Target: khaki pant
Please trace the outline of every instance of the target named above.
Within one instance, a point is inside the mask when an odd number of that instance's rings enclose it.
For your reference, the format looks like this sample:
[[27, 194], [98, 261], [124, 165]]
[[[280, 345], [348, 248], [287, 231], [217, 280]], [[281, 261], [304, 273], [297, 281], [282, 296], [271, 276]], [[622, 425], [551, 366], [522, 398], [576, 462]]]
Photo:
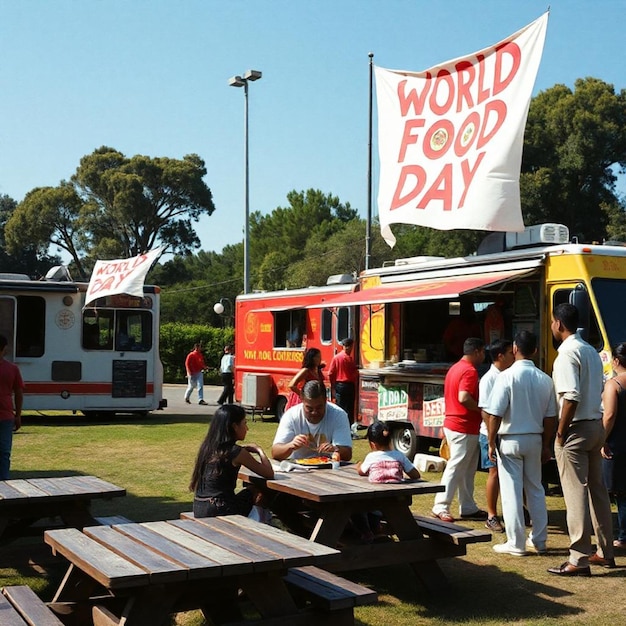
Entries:
[[588, 557], [594, 553], [590, 536], [595, 533], [599, 555], [609, 559], [614, 556], [611, 512], [609, 496], [602, 475], [602, 460], [600, 451], [604, 441], [604, 429], [601, 420], [572, 422], [563, 445], [555, 444], [555, 454], [560, 476], [566, 508], [568, 532], [570, 539], [570, 564], [583, 567], [588, 566]]

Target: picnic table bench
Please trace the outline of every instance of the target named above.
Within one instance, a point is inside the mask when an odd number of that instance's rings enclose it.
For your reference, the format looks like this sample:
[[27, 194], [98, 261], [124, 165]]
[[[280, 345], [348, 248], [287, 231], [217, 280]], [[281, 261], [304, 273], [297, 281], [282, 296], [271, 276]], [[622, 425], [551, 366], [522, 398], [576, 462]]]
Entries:
[[63, 626], [63, 624], [40, 598], [27, 586], [12, 586], [3, 588], [0, 597], [0, 625], [5, 626]]
[[[327, 567], [333, 571], [346, 571], [406, 563], [411, 566], [417, 577], [429, 591], [438, 591], [447, 587], [448, 582], [438, 563], [440, 559], [466, 555], [468, 544], [491, 540], [491, 533], [414, 515], [410, 508], [413, 496], [432, 494], [443, 490], [443, 485], [422, 480], [411, 480], [400, 483], [371, 484], [366, 477], [359, 476], [353, 464], [336, 469], [317, 469], [283, 472], [276, 463], [274, 479], [266, 479], [241, 466], [239, 478], [256, 486], [267, 494], [270, 507], [288, 528], [301, 514], [302, 505], [312, 513], [313, 527], [308, 537], [312, 540], [341, 550], [341, 558]], [[345, 542], [342, 536], [349, 525], [352, 514], [374, 510], [381, 512], [388, 528], [395, 535], [396, 541], [364, 545]], [[182, 517], [193, 517], [190, 513]]]
[[240, 589], [259, 616], [252, 624], [279, 626], [328, 624], [336, 626], [353, 623], [353, 607], [377, 600], [374, 592], [316, 567], [326, 567], [341, 554], [337, 550], [237, 515], [223, 517], [120, 524], [85, 528], [81, 531], [71, 528], [46, 531], [44, 538], [54, 552], [69, 560], [69, 568], [49, 606], [59, 614], [89, 615], [95, 626], [138, 626], [168, 624], [172, 613], [199, 608], [211, 623], [245, 624], [240, 609]]
[[0, 481], [0, 539], [13, 538], [22, 534], [36, 521], [51, 517], [61, 517], [65, 525], [79, 528], [96, 523], [90, 512], [91, 501], [97, 499], [110, 499], [126, 495], [126, 490], [94, 476], [65, 476], [60, 477], [21, 479]]

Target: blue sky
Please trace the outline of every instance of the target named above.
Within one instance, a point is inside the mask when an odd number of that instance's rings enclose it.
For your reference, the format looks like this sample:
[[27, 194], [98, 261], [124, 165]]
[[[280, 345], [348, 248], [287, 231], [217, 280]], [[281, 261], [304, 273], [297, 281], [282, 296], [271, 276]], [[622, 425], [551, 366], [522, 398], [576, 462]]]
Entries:
[[[213, 193], [216, 211], [196, 224], [203, 250], [217, 250], [242, 240], [244, 219], [243, 170], [243, 90], [228, 87], [228, 78], [251, 68], [263, 71], [263, 78], [250, 86], [250, 208], [266, 212], [287, 204], [288, 191], [315, 188], [338, 196], [365, 215], [367, 196], [368, 53], [373, 51], [375, 64], [386, 68], [420, 70], [496, 43], [542, 15], [549, 2], [507, 0], [61, 0], [0, 0], [0, 192], [20, 201], [29, 190], [39, 186], [54, 186], [73, 174], [81, 157], [106, 144], [130, 155], [179, 157], [197, 152], [207, 164], [206, 181]], [[561, 82], [573, 88], [575, 79], [592, 75], [614, 85], [617, 91], [626, 88], [624, 38], [626, 30], [626, 0], [552, 0], [545, 47], [534, 94]]]

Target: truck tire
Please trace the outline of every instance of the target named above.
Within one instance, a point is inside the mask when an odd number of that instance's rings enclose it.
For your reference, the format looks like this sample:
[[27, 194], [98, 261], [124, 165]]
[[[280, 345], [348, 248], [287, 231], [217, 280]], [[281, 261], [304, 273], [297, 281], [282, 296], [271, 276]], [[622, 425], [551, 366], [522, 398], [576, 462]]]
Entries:
[[392, 429], [391, 436], [392, 444], [395, 449], [401, 452], [412, 462], [417, 451], [418, 443], [418, 437], [413, 428], [397, 426]]
[[284, 413], [287, 402], [287, 398], [285, 396], [279, 395], [276, 399], [274, 407], [275, 420], [279, 423]]

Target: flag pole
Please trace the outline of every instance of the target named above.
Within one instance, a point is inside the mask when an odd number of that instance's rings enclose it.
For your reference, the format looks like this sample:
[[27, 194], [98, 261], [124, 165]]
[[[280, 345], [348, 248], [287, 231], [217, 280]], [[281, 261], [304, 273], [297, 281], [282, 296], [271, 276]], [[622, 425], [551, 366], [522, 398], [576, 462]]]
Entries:
[[369, 52], [369, 95], [368, 128], [368, 154], [367, 177], [367, 210], [366, 233], [365, 269], [370, 269], [371, 259], [371, 233], [372, 211], [372, 132], [373, 106], [373, 62], [374, 52]]

